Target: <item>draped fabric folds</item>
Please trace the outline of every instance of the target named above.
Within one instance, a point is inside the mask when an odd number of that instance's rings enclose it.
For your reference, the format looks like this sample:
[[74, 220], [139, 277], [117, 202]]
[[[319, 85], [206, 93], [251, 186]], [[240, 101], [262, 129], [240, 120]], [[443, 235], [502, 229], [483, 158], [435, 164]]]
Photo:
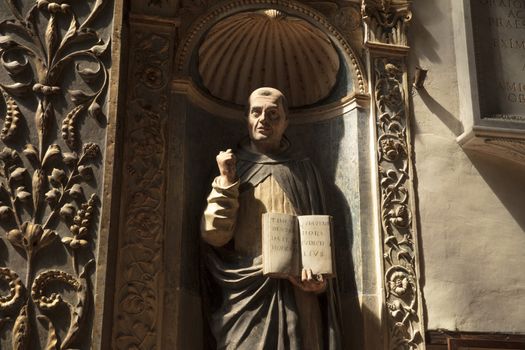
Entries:
[[[262, 257], [246, 257], [235, 253], [231, 247], [215, 248], [205, 246], [205, 263], [210, 279], [212, 291], [207, 291], [215, 296], [220, 295], [211, 306], [210, 328], [217, 342], [217, 349], [262, 350], [309, 350], [309, 344], [302, 344], [300, 325], [294, 294], [294, 287], [288, 280], [271, 278], [262, 275]], [[242, 147], [235, 152], [237, 159], [237, 173], [240, 179], [240, 192], [255, 187], [269, 176], [273, 176], [292, 203], [297, 214], [301, 215], [325, 213], [324, 202], [319, 175], [310, 160], [292, 153], [289, 148], [275, 157], [251, 153]], [[327, 291], [319, 295], [319, 301], [322, 313], [323, 335], [322, 350], [341, 350], [338, 316], [333, 285], [329, 283]]]

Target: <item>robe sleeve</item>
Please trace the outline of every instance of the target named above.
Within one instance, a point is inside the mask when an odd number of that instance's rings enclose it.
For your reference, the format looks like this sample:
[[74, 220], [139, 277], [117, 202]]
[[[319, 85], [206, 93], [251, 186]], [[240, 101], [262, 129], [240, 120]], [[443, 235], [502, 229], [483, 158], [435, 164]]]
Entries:
[[218, 176], [212, 183], [212, 190], [207, 199], [207, 204], [201, 220], [201, 238], [210, 245], [217, 247], [223, 246], [233, 238], [239, 205], [238, 199], [239, 195], [239, 181], [229, 186], [224, 187], [220, 185]]

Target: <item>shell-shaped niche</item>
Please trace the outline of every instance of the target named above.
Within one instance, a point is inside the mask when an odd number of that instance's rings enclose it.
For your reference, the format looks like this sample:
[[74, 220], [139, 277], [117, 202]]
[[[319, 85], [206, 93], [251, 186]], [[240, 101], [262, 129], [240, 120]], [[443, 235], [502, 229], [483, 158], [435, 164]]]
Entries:
[[212, 95], [220, 99], [240, 105], [245, 105], [250, 92], [259, 87], [268, 86], [277, 88], [285, 94], [291, 107], [300, 107], [315, 103], [328, 96], [335, 84], [340, 63], [338, 54], [329, 37], [305, 20], [295, 17], [287, 16], [276, 10], [265, 10], [256, 12], [246, 12], [231, 16], [215, 24], [206, 35], [198, 53], [198, 69], [204, 85]]

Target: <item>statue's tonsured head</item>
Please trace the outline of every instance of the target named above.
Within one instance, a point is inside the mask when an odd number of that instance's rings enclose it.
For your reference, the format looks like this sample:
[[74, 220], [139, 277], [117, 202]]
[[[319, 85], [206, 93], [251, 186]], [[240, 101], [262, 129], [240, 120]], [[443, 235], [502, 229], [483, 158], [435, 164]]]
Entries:
[[288, 116], [289, 111], [288, 108], [288, 103], [286, 98], [284, 94], [279, 90], [275, 88], [269, 87], [262, 87], [253, 91], [250, 95], [248, 101], [247, 115], [249, 115], [249, 109], [252, 103], [252, 100], [257, 97], [263, 97], [268, 99], [273, 98], [277, 105], [282, 106], [286, 119]]
[[252, 92], [249, 98], [249, 106], [247, 115], [248, 123], [248, 129], [250, 137], [252, 141], [278, 145], [279, 144], [288, 125], [287, 115], [288, 111], [287, 101], [283, 93], [274, 88], [268, 87], [261, 87]]

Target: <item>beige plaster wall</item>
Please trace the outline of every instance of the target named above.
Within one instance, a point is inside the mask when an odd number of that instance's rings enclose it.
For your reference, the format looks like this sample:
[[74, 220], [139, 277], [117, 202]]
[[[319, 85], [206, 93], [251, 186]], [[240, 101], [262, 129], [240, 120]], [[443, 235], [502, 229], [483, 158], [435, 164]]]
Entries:
[[458, 92], [451, 7], [451, 0], [413, 1], [413, 18], [410, 41], [412, 48], [410, 73], [416, 64], [430, 69], [425, 90], [413, 95], [413, 132], [420, 217], [422, 282], [427, 316], [427, 329], [441, 328], [460, 331], [525, 332], [525, 184], [525, 167], [486, 155], [462, 150], [455, 140], [462, 130], [458, 108], [460, 96]]

